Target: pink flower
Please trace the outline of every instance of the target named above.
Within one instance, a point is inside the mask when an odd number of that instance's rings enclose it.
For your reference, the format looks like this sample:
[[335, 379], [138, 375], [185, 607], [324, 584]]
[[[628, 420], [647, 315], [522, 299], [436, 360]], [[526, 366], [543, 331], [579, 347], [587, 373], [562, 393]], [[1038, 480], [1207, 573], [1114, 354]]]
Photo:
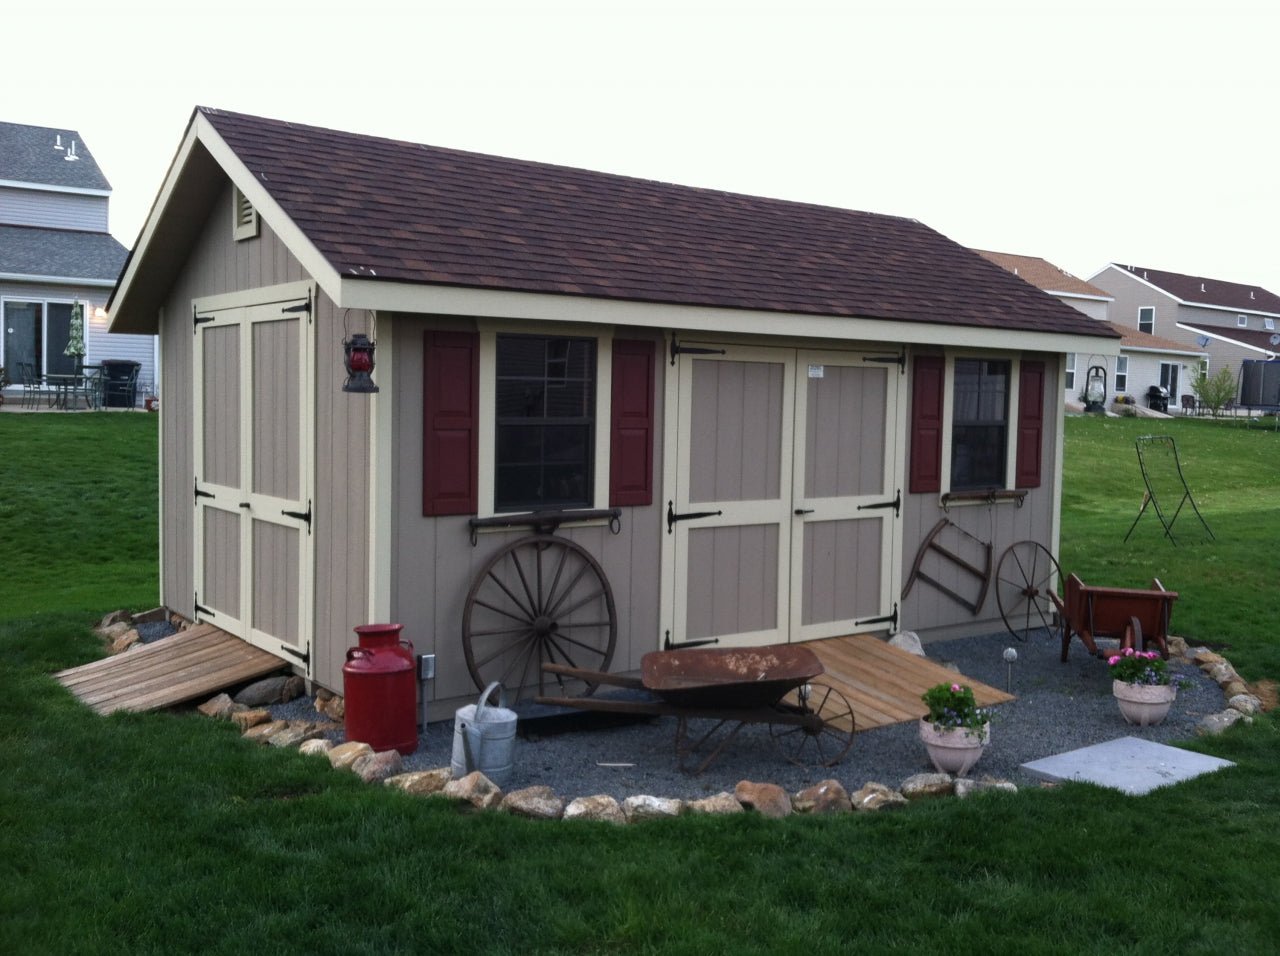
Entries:
[[961, 692], [961, 686], [957, 684], [953, 684], [951, 687], [951, 691], [954, 693], [958, 693]]
[[1118, 656], [1113, 656], [1108, 659], [1108, 665], [1113, 666], [1120, 662], [1121, 658], [1117, 655]]

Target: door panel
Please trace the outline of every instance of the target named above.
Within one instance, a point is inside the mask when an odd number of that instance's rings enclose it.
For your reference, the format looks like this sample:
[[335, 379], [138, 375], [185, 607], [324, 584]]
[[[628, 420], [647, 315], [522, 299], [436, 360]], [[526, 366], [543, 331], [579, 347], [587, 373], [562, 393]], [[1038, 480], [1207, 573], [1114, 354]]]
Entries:
[[712, 639], [734, 646], [811, 639], [888, 627], [896, 610], [892, 599], [900, 464], [895, 447], [900, 371], [893, 355], [727, 346], [722, 354], [685, 353], [678, 356], [675, 467], [668, 504], [670, 543], [668, 553], [673, 566], [670, 639], [674, 643]]
[[674, 541], [676, 622], [672, 641], [718, 639], [724, 643], [747, 645], [784, 642], [789, 574], [791, 471], [782, 454], [791, 442], [794, 368], [773, 350], [731, 346], [723, 355], [683, 356], [679, 375], [679, 460], [684, 463], [668, 510], [679, 517], [668, 526]]
[[196, 375], [196, 496], [197, 520], [196, 567], [197, 609], [201, 617], [273, 653], [309, 664], [309, 614], [313, 574], [310, 535], [311, 426], [309, 413], [311, 342], [309, 311], [291, 311], [286, 303], [197, 312]]

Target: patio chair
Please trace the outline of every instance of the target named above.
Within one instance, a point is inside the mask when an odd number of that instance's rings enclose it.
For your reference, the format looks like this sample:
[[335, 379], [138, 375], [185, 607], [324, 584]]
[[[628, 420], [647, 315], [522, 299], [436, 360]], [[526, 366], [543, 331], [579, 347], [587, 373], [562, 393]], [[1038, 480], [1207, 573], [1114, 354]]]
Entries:
[[1193, 395], [1187, 395], [1185, 394], [1181, 396], [1181, 407], [1183, 415], [1195, 415], [1197, 412], [1197, 398]]
[[23, 393], [22, 408], [37, 408], [40, 401], [44, 396], [45, 384], [43, 376], [37, 373], [33, 363], [19, 362], [19, 370]]

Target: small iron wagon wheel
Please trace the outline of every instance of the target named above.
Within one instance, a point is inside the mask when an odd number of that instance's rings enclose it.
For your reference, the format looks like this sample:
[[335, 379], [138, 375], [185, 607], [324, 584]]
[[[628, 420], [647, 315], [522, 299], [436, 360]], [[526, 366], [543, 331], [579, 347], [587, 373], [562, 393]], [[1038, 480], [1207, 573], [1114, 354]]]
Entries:
[[553, 680], [562, 688], [567, 678], [542, 673], [541, 663], [552, 662], [589, 670], [608, 671], [618, 631], [613, 592], [599, 562], [577, 542], [556, 535], [534, 534], [513, 541], [493, 555], [479, 571], [470, 588], [464, 605], [462, 639], [466, 664], [477, 688], [482, 690], [495, 680], [501, 683], [511, 701], [546, 693], [546, 685]]
[[1023, 540], [1013, 544], [1003, 553], [997, 566], [996, 581], [997, 604], [1006, 627], [1019, 640], [1026, 641], [1031, 632], [1043, 629], [1060, 638], [1062, 625], [1050, 594], [1061, 595], [1062, 576], [1059, 565], [1047, 548], [1033, 540]]
[[855, 720], [852, 706], [846, 697], [834, 687], [820, 682], [810, 682], [788, 692], [776, 706], [780, 712], [791, 715], [800, 715], [814, 718], [802, 725], [786, 723], [769, 723], [769, 730], [774, 743], [784, 758], [799, 766], [831, 766], [839, 762], [852, 746], [855, 729]]

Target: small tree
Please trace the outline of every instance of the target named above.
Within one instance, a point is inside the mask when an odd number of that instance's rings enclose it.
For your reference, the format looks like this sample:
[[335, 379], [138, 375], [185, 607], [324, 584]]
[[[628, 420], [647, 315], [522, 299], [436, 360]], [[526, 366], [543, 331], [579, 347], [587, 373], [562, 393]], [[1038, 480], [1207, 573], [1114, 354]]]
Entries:
[[1217, 417], [1219, 410], [1235, 397], [1236, 387], [1235, 377], [1229, 367], [1224, 366], [1214, 376], [1209, 376], [1202, 372], [1192, 383], [1192, 390], [1202, 404], [1210, 408], [1213, 415]]

